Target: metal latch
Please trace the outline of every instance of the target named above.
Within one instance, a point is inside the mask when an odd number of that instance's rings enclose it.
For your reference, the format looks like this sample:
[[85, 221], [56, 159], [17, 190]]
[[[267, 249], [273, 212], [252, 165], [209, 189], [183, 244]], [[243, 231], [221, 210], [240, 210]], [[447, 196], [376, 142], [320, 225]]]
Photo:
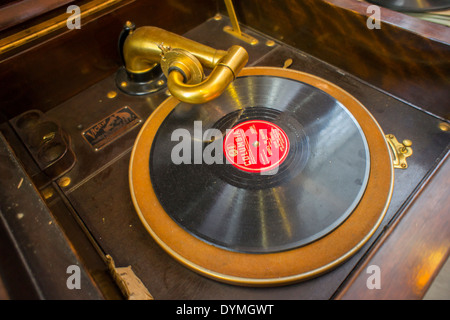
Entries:
[[407, 163], [406, 158], [412, 155], [413, 153], [411, 140], [403, 140], [401, 144], [393, 134], [387, 134], [386, 139], [391, 150], [391, 154], [393, 155], [393, 164], [394, 168], [405, 169], [409, 166]]

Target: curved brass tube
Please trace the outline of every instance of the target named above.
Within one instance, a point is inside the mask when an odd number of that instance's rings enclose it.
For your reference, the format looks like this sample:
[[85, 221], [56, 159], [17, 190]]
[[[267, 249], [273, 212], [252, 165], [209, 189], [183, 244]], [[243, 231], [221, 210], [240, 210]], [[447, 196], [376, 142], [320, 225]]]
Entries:
[[228, 53], [218, 64], [213, 70], [207, 79], [199, 83], [191, 84], [187, 84], [184, 74], [177, 70], [169, 71], [167, 85], [169, 90], [173, 96], [182, 101], [194, 104], [205, 103], [218, 97], [228, 86], [234, 79], [247, 62], [248, 58], [247, 52], [242, 48], [238, 46], [232, 46]]
[[[232, 46], [228, 51], [218, 50], [156, 27], [141, 27], [132, 32], [126, 39], [123, 48], [123, 55], [127, 71], [134, 74], [142, 74], [149, 71], [160, 63], [167, 78], [167, 86], [172, 95], [182, 101], [195, 104], [203, 103], [218, 97], [235, 78], [248, 61], [248, 54], [245, 49], [239, 46]], [[203, 71], [202, 67], [213, 68], [209, 77], [203, 80]]]
[[185, 84], [183, 75], [177, 71], [172, 71], [169, 75], [167, 84], [169, 90], [173, 96], [182, 101], [193, 104], [205, 103], [218, 97], [234, 79], [233, 74], [228, 67], [220, 66], [216, 68], [216, 72], [212, 73], [206, 80], [198, 84], [191, 85]]

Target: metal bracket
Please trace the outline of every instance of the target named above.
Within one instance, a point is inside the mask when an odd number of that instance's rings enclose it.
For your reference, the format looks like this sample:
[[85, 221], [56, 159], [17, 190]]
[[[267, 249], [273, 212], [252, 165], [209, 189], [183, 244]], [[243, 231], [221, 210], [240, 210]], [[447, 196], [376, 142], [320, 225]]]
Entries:
[[234, 8], [231, 0], [225, 0], [225, 3], [230, 21], [232, 26], [225, 26], [223, 30], [228, 33], [252, 45], [256, 45], [259, 41], [255, 38], [251, 36], [241, 32]]
[[413, 153], [411, 140], [403, 140], [401, 144], [393, 134], [386, 135], [386, 139], [391, 150], [393, 157], [393, 164], [394, 168], [405, 169], [409, 166], [407, 163], [406, 158], [412, 155]]

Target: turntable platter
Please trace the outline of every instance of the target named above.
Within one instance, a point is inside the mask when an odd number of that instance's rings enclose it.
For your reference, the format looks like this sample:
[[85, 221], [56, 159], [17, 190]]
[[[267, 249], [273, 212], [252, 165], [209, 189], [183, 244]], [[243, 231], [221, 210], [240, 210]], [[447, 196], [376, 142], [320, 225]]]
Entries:
[[[178, 104], [159, 127], [150, 155], [150, 177], [159, 201], [169, 216], [188, 232], [214, 245], [240, 252], [258, 253], [275, 252], [292, 249], [311, 242], [330, 232], [349, 216], [360, 200], [367, 184], [370, 162], [368, 146], [363, 132], [353, 116], [335, 98], [312, 86], [292, 79], [270, 76], [242, 76], [234, 81], [226, 92], [211, 102], [199, 105]], [[198, 152], [197, 158], [210, 156], [206, 152], [214, 146], [207, 134], [215, 129], [218, 133], [214, 143], [236, 152], [241, 134], [248, 128], [256, 128], [254, 143], [268, 143], [257, 139], [259, 130], [266, 130], [268, 135], [274, 130], [281, 133], [278, 138], [285, 147], [280, 155], [276, 173], [258, 170], [258, 148], [242, 148], [243, 156], [248, 153], [255, 158], [252, 169], [250, 164], [242, 160], [242, 166], [232, 159], [227, 164], [223, 155], [216, 156], [212, 162], [194, 161], [194, 152]], [[186, 133], [184, 138], [189, 141], [185, 153], [191, 152], [185, 163], [174, 162], [172, 157], [177, 156], [177, 149], [184, 141], [172, 138], [174, 132]], [[216, 153], [221, 153], [222, 148], [217, 148]]]
[[[280, 285], [316, 276], [338, 265], [357, 251], [370, 237], [381, 222], [389, 204], [393, 181], [392, 162], [383, 132], [368, 111], [353, 97], [338, 87], [322, 79], [296, 71], [274, 68], [246, 68], [220, 97], [204, 105], [189, 105], [170, 98], [157, 108], [143, 126], [133, 149], [129, 172], [131, 192], [136, 209], [144, 225], [156, 241], [172, 256], [195, 271], [218, 280], [241, 285]], [[267, 157], [275, 155], [275, 161], [267, 161]]]

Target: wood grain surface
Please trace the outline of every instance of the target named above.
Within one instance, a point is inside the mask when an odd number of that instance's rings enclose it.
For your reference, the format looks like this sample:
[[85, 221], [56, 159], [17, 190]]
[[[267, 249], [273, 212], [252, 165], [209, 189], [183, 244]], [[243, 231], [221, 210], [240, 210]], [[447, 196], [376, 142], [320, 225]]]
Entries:
[[[389, 300], [398, 299], [422, 299], [429, 287], [448, 257], [450, 249], [450, 161], [449, 156], [438, 169], [400, 217], [383, 236], [364, 263], [345, 286], [337, 298], [346, 300], [363, 299]], [[367, 282], [370, 275], [367, 268], [373, 265], [378, 266], [381, 273], [381, 289], [368, 289]]]
[[442, 102], [450, 100], [450, 92], [448, 88], [450, 84], [450, 33], [447, 27], [419, 19], [381, 7], [379, 16], [380, 28], [371, 29], [367, 26], [369, 17], [373, 14], [368, 8], [371, 3], [349, 0], [329, 0], [325, 1], [309, 0], [298, 1], [290, 0], [266, 0], [263, 5], [259, 0], [236, 1], [236, 14], [241, 22], [264, 33], [325, 61], [423, 109], [445, 118], [450, 116], [448, 105], [444, 106]]

